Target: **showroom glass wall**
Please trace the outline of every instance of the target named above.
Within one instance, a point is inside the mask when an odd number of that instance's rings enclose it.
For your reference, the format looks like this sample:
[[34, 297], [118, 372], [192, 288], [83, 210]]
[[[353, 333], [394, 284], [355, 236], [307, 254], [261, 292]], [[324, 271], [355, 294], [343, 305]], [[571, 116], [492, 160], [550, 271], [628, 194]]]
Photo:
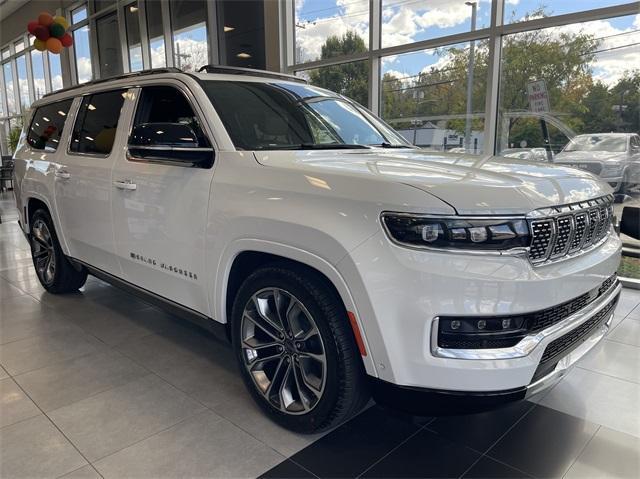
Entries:
[[[558, 0], [551, 2], [526, 0], [285, 0], [282, 21], [286, 28], [286, 39], [282, 45], [283, 70], [308, 78], [311, 83], [343, 93], [375, 111], [414, 144], [436, 151], [464, 151], [476, 154], [489, 153], [539, 161], [571, 162], [584, 169], [581, 158], [594, 156], [593, 150], [610, 148], [603, 154], [624, 160], [640, 153], [633, 139], [609, 138], [609, 132], [640, 134], [640, 3], [621, 0]], [[619, 185], [619, 160], [593, 171], [629, 197], [615, 209], [619, 217], [623, 205], [640, 206], [640, 186], [626, 191]], [[640, 278], [640, 259], [624, 257], [621, 275]], [[622, 238], [631, 248], [640, 246], [630, 238]]]
[[75, 44], [60, 55], [37, 52], [31, 45], [33, 38], [26, 34], [1, 47], [0, 71], [0, 148], [3, 154], [11, 153], [8, 143], [11, 132], [21, 125], [22, 118], [32, 103], [46, 93], [92, 80], [159, 67], [174, 66], [186, 71], [194, 71], [201, 66], [212, 63], [264, 69], [266, 64], [264, 11], [265, 2], [252, 0], [222, 0], [215, 2], [203, 0], [87, 0], [68, 3], [64, 9], [54, 13], [64, 15], [69, 21]]
[[[287, 27], [287, 38], [283, 45], [283, 68], [309, 79], [313, 83], [339, 91], [368, 106], [403, 133], [408, 140], [421, 146], [439, 150], [463, 149], [472, 153], [497, 152], [510, 148], [549, 149], [553, 156], [574, 134], [610, 131], [637, 131], [637, 80], [640, 68], [640, 3], [621, 0], [556, 0], [548, 5], [534, 0], [284, 0], [283, 22]], [[541, 80], [549, 104], [529, 105], [530, 91]], [[598, 118], [595, 103], [607, 112], [610, 122], [595, 123], [585, 111]]]

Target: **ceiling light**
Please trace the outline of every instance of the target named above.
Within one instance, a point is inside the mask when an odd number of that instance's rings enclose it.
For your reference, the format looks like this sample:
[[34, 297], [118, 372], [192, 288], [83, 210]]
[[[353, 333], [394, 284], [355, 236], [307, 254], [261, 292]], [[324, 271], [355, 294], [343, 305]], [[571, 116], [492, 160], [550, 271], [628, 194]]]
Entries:
[[90, 104], [88, 106], [89, 111], [90, 110], [96, 110], [96, 107], [94, 105]]
[[57, 113], [62, 116], [66, 116], [66, 113], [62, 111], [58, 111]]
[[228, 32], [232, 31], [236, 28], [234, 27], [228, 26], [224, 26], [224, 31], [225, 33]]
[[133, 5], [129, 7], [129, 11], [132, 13], [134, 13], [138, 11], [138, 7], [134, 5]]
[[245, 52], [241, 52], [236, 55], [237, 58], [247, 59], [252, 57], [251, 55]]

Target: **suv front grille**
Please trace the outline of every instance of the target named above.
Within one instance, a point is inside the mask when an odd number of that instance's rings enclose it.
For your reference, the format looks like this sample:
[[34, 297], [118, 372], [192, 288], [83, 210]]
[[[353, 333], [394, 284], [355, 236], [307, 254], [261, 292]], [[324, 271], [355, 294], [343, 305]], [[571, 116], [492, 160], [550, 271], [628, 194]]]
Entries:
[[556, 260], [582, 252], [601, 242], [607, 235], [613, 222], [613, 198], [611, 195], [588, 201], [534, 212], [537, 218], [529, 220], [532, 239], [529, 250], [529, 258], [534, 265]]

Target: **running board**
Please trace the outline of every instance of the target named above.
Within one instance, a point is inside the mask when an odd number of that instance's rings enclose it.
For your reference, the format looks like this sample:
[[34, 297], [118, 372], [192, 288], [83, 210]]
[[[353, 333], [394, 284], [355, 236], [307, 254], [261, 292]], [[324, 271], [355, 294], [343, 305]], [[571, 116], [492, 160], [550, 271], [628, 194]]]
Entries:
[[73, 263], [86, 268], [90, 274], [126, 292], [134, 295], [145, 301], [181, 318], [189, 321], [207, 330], [217, 337], [225, 342], [230, 343], [230, 337], [227, 325], [219, 322], [199, 312], [138, 286], [77, 259], [71, 258], [67, 258]]

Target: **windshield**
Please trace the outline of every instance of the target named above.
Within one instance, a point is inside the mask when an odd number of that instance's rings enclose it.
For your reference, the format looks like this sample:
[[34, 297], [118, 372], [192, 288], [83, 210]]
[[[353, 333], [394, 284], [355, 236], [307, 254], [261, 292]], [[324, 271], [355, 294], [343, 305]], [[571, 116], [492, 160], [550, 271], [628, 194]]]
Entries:
[[565, 147], [564, 151], [591, 151], [614, 152], [625, 152], [627, 147], [627, 138], [623, 136], [586, 135], [584, 136], [578, 136], [572, 139], [569, 144]]
[[370, 146], [397, 147], [411, 147], [403, 138], [388, 126], [361, 107], [326, 90], [303, 84], [221, 81], [210, 80], [203, 82], [203, 88], [210, 99], [236, 148], [247, 150], [363, 148]]

